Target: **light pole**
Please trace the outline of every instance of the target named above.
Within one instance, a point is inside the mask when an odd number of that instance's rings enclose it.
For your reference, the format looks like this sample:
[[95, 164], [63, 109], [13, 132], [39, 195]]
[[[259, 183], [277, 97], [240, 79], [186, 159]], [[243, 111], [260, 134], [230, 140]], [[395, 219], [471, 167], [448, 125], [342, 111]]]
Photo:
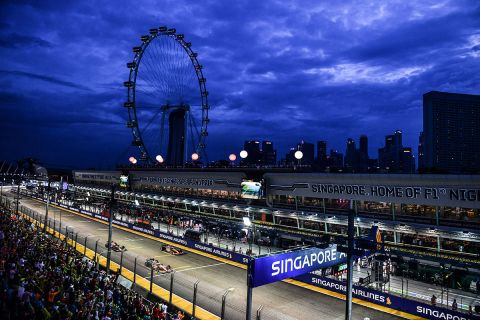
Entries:
[[249, 242], [249, 247], [250, 255], [252, 255], [252, 249], [254, 238], [253, 229], [253, 225], [251, 220], [249, 216], [247, 217], [243, 217], [243, 221], [244, 225], [248, 228], [249, 234], [248, 238], [250, 238], [248, 242]]
[[18, 216], [19, 203], [20, 191], [20, 179], [18, 182], [17, 188], [17, 192], [16, 207], [16, 215]]
[[44, 230], [45, 233], [47, 225], [48, 217], [48, 209], [50, 198], [50, 179], [48, 179], [47, 188], [47, 200], [45, 210]]
[[237, 156], [233, 153], [229, 155], [229, 159], [231, 163], [232, 168], [233, 167], [236, 159], [237, 159]]
[[294, 157], [298, 160], [298, 164], [300, 167], [301, 163], [301, 159], [303, 158], [303, 152], [299, 150], [298, 150], [294, 153]]
[[[251, 248], [251, 241], [250, 243], [250, 256], [248, 257], [247, 280], [247, 295], [246, 316], [246, 320], [250, 320], [252, 310], [253, 292], [253, 288], [251, 283], [252, 279], [252, 277], [251, 272], [253, 259], [251, 255], [252, 255]], [[243, 217], [243, 221], [245, 226], [251, 229], [252, 223], [249, 217]], [[251, 231], [252, 235], [253, 237], [253, 231], [252, 233]], [[223, 311], [223, 306], [222, 309]]]
[[348, 234], [347, 242], [348, 246], [347, 251], [347, 274], [346, 301], [346, 305], [345, 320], [352, 320], [352, 298], [353, 276], [353, 271], [354, 249], [354, 231], [355, 233], [354, 224], [354, 213], [349, 211], [348, 218], [348, 223], [347, 236]]
[[242, 150], [239, 154], [241, 156], [239, 157], [243, 159], [241, 162], [247, 158], [248, 156], [248, 152], [246, 150]]

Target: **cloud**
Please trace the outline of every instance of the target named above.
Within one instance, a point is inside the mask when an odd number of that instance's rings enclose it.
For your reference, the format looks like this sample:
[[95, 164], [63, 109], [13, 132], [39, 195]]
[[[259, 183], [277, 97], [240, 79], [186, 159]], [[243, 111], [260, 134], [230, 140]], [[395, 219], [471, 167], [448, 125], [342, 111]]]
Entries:
[[16, 33], [10, 33], [9, 35], [0, 37], [0, 47], [17, 49], [20, 48], [38, 47], [51, 48], [52, 44], [49, 42], [38, 37], [27, 36]]
[[11, 70], [0, 70], [0, 74], [11, 75], [25, 77], [32, 79], [45, 81], [54, 84], [72, 88], [84, 90], [90, 90], [88, 87], [68, 81], [66, 81], [59, 79], [55, 77], [27, 72]]
[[[2, 125], [2, 141], [9, 141], [4, 148], [14, 157], [32, 148], [39, 158], [53, 158], [52, 138], [58, 152], [69, 154], [64, 160], [70, 164], [93, 166], [102, 162], [95, 151], [110, 159], [137, 152], [130, 147], [132, 136], [125, 124], [128, 120], [127, 110], [121, 106], [128, 96], [123, 84], [130, 74], [125, 64], [133, 59], [132, 47], [140, 45], [140, 35], [148, 33], [149, 28], [164, 25], [174, 27], [190, 41], [202, 66], [211, 105], [208, 144], [210, 158], [218, 158], [240, 149], [246, 139], [272, 139], [281, 156], [299, 140], [328, 140], [328, 146], [343, 151], [346, 139], [365, 133], [369, 135], [371, 156], [376, 157], [376, 150], [383, 145], [384, 136], [396, 129], [403, 129], [405, 146], [415, 147], [422, 127], [422, 94], [430, 90], [477, 93], [480, 80], [480, 7], [476, 0], [426, 0], [422, 2], [357, 0], [341, 1], [243, 1], [227, 2], [211, 0], [200, 3], [179, 0], [155, 1], [81, 2], [80, 1], [4, 1], [0, 6], [0, 54], [3, 64], [0, 72]], [[161, 67], [170, 58], [157, 51], [158, 58], [151, 57], [152, 69]], [[142, 121], [152, 120], [156, 129], [160, 121], [152, 118], [153, 109]], [[181, 81], [174, 74], [167, 81]], [[20, 127], [21, 135], [10, 134]], [[187, 85], [196, 88], [197, 84], [194, 80]], [[150, 102], [160, 103], [157, 95]], [[109, 156], [104, 146], [109, 145]]]

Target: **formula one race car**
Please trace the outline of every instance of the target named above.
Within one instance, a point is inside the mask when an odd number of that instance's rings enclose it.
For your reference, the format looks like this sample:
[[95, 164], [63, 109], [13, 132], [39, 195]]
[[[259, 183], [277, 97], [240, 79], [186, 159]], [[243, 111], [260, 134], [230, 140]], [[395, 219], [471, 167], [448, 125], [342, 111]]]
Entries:
[[153, 271], [159, 273], [163, 273], [161, 274], [172, 272], [173, 270], [170, 265], [166, 265], [159, 263], [159, 261], [153, 258], [148, 258], [145, 262], [145, 266], [148, 268], [152, 268], [153, 265]]
[[[125, 247], [126, 246], [120, 246], [117, 242], [113, 241], [112, 240], [112, 245], [111, 249], [116, 252], [128, 251], [127, 250]], [[105, 243], [105, 246], [108, 250], [108, 243], [109, 242]]]
[[173, 255], [182, 255], [186, 253], [181, 249], [170, 245], [169, 245], [162, 245], [162, 251], [169, 253]]

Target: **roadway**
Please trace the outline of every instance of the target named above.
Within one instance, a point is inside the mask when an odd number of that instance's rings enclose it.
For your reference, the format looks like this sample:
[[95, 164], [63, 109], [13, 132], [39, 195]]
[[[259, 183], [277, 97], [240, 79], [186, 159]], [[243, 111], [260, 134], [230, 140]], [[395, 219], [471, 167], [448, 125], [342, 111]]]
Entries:
[[[226, 314], [226, 319], [245, 319], [246, 287], [246, 270], [192, 252], [181, 256], [175, 256], [162, 252], [158, 241], [120, 229], [114, 227], [113, 240], [127, 247], [128, 251], [124, 254], [123, 265], [130, 270], [134, 270], [134, 261], [137, 256], [137, 275], [148, 278], [151, 272], [144, 266], [145, 258], [154, 257], [164, 264], [169, 264], [175, 271], [173, 293], [192, 302], [193, 284], [199, 279], [197, 299], [197, 304], [203, 308], [217, 315], [221, 314], [221, 305], [222, 295], [230, 289], [227, 299]], [[345, 301], [283, 282], [278, 282], [254, 289], [253, 294], [253, 308], [254, 312], [263, 304], [262, 319], [277, 319], [281, 320], [300, 319], [338, 320], [344, 319]], [[50, 206], [49, 211], [49, 218], [56, 218], [57, 226], [61, 214], [63, 233], [66, 225], [78, 235], [78, 242], [83, 244], [87, 236], [87, 246], [93, 250], [98, 239], [98, 252], [105, 251], [105, 245], [108, 235], [108, 228], [105, 224]], [[371, 320], [392, 319], [402, 318], [354, 304], [353, 311], [353, 319], [363, 319], [368, 316]], [[21, 205], [36, 211], [42, 215], [45, 211], [45, 204], [24, 197], [20, 201]], [[154, 282], [168, 290], [170, 283], [170, 275], [154, 275]], [[117, 264], [120, 260], [120, 253], [113, 253], [112, 258]], [[13, 195], [9, 192], [9, 197], [13, 199]]]

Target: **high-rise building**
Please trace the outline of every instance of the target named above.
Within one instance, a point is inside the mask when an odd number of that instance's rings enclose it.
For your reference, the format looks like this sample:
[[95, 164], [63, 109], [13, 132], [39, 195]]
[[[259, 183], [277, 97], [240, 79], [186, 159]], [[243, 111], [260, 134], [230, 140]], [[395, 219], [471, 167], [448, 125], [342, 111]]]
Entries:
[[326, 168], [327, 164], [327, 142], [325, 141], [317, 141], [317, 156], [316, 161], [318, 169], [323, 170]]
[[413, 173], [415, 169], [415, 165], [413, 153], [411, 148], [404, 148], [402, 141], [402, 130], [396, 130], [393, 135], [387, 135], [385, 138], [385, 147], [378, 149], [378, 166], [380, 170], [384, 172], [397, 173]]
[[348, 138], [347, 141], [345, 157], [344, 162], [345, 169], [350, 172], [355, 172], [357, 167], [357, 151], [356, 147], [355, 142], [352, 138]]
[[412, 148], [402, 148], [401, 152], [399, 154], [399, 164], [398, 173], [402, 173], [411, 174], [415, 173], [415, 159], [412, 150]]
[[330, 171], [334, 171], [342, 169], [344, 165], [344, 155], [336, 150], [332, 149], [331, 148], [330, 153], [328, 160], [328, 166], [330, 169]]
[[302, 151], [303, 155], [301, 162], [302, 165], [313, 165], [314, 163], [314, 144], [303, 141], [301, 141], [297, 146], [297, 150]]
[[423, 95], [423, 120], [424, 146], [424, 166], [427, 171], [435, 171], [455, 173], [473, 172], [477, 173], [480, 172], [480, 95], [463, 94], [432, 91]]
[[285, 164], [288, 165], [293, 165], [297, 164], [298, 161], [297, 160], [294, 156], [294, 155], [297, 150], [296, 148], [292, 147], [292, 149], [291, 147], [286, 155], [285, 160]]
[[262, 141], [262, 149], [261, 151], [262, 155], [262, 159], [263, 165], [266, 165], [271, 166], [276, 164], [276, 150], [274, 150], [273, 146], [273, 142], [269, 141]]
[[418, 153], [418, 167], [419, 171], [423, 171], [425, 169], [424, 148], [425, 141], [424, 140], [424, 135], [423, 131], [421, 131], [419, 136]]
[[185, 134], [186, 131], [185, 122], [186, 111], [185, 108], [179, 108], [170, 112], [169, 117], [169, 135], [168, 139], [167, 160], [167, 164], [171, 166], [182, 166], [185, 160], [184, 158]]
[[262, 159], [262, 157], [260, 147], [260, 142], [256, 140], [252, 140], [248, 141], [244, 141], [244, 149], [248, 154], [247, 158], [243, 159], [242, 159], [241, 163], [244, 165], [261, 165]]
[[360, 138], [360, 144], [358, 152], [358, 172], [367, 172], [369, 167], [368, 143], [368, 137], [365, 135], [361, 135]]

